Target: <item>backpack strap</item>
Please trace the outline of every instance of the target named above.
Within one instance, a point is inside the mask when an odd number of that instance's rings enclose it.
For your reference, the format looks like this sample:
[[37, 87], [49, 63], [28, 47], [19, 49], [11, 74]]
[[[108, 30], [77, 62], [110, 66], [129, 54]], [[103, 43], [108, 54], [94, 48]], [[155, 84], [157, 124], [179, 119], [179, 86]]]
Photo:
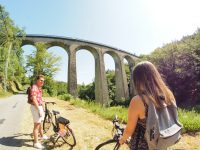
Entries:
[[144, 98], [144, 96], [143, 95], [139, 95], [141, 98], [145, 108], [145, 115], [147, 118], [148, 114], [148, 106], [145, 101]]

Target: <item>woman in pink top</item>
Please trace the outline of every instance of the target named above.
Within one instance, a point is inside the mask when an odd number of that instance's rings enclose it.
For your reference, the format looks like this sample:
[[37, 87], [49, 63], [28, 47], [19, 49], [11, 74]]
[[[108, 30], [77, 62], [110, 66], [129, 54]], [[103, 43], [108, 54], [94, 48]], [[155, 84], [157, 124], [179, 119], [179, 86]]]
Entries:
[[44, 110], [42, 106], [42, 87], [44, 84], [44, 77], [43, 75], [39, 75], [36, 77], [36, 81], [34, 85], [33, 84], [31, 88], [30, 95], [32, 100], [31, 109], [32, 114], [34, 123], [33, 134], [34, 138], [34, 142], [33, 147], [41, 149], [45, 147], [39, 143], [38, 140], [38, 131], [43, 139], [48, 139], [48, 137], [44, 135], [43, 134], [42, 122], [44, 119]]

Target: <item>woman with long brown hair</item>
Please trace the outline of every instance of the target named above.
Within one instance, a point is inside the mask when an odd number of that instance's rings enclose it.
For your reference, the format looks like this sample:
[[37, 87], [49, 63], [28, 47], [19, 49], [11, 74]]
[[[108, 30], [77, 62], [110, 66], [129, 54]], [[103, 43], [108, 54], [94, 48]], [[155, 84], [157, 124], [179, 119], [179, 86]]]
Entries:
[[167, 87], [162, 78], [160, 74], [156, 68], [152, 63], [147, 61], [143, 61], [143, 62], [138, 63], [135, 67], [133, 71], [133, 80], [136, 96], [133, 97], [130, 103], [128, 111], [128, 121], [122, 137], [118, 143], [122, 144], [130, 137], [131, 137], [130, 144], [130, 146], [129, 144], [131, 150], [148, 150], [149, 148], [144, 136], [146, 128], [146, 123], [148, 111], [148, 105], [149, 101], [153, 102], [154, 106], [158, 108], [162, 108], [163, 105], [167, 105], [176, 104], [175, 99], [173, 94], [169, 88]]

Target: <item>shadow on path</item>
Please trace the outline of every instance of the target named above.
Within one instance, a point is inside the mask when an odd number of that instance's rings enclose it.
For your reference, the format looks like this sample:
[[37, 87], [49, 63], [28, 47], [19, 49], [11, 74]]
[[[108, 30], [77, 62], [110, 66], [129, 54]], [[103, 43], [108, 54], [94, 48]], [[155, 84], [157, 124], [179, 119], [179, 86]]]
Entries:
[[[24, 147], [33, 147], [33, 140], [31, 134], [24, 134], [21, 133], [17, 134], [13, 135], [15, 136], [1, 137], [0, 140], [0, 145], [2, 145], [10, 147], [18, 147], [18, 148], [23, 146]], [[74, 148], [69, 146], [64, 142], [59, 141], [54, 145], [52, 141], [53, 140], [47, 140], [49, 141], [44, 141], [43, 144], [45, 147], [45, 149], [49, 149], [48, 150], [61, 147], [66, 146], [66, 148], [67, 150], [71, 150]]]
[[73, 150], [74, 147], [72, 147], [67, 144], [60, 139], [61, 140], [58, 140], [54, 145], [54, 138], [52, 137], [51, 136], [50, 140], [44, 141], [43, 144], [45, 147], [45, 148], [49, 150], [61, 147], [65, 147], [66, 150]]
[[[17, 134], [13, 136], [3, 137], [0, 138], [0, 145], [3, 145], [13, 147], [20, 147], [24, 146], [28, 147], [32, 147], [32, 145], [26, 143], [32, 142], [30, 141], [33, 141], [31, 137], [31, 134]], [[23, 137], [25, 136], [30, 136], [30, 138], [21, 138], [19, 137]]]

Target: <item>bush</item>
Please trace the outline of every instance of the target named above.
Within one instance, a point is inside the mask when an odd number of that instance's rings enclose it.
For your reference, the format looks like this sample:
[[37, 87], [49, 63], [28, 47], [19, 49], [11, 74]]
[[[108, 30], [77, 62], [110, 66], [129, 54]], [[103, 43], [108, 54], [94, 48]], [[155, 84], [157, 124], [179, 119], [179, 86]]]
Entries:
[[47, 89], [43, 89], [42, 92], [42, 96], [47, 97], [49, 97], [49, 95], [47, 91]]
[[73, 99], [73, 96], [69, 94], [62, 94], [64, 95], [59, 95], [58, 98], [62, 100], [68, 101]]

